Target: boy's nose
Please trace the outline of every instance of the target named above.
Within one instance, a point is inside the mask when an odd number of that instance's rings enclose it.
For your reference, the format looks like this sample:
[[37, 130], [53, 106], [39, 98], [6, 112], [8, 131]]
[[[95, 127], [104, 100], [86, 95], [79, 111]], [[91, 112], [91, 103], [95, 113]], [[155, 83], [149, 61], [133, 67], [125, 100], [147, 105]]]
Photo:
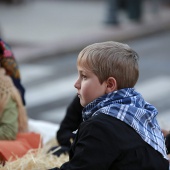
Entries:
[[74, 86], [76, 89], [80, 89], [80, 86], [79, 79], [77, 79], [74, 85]]

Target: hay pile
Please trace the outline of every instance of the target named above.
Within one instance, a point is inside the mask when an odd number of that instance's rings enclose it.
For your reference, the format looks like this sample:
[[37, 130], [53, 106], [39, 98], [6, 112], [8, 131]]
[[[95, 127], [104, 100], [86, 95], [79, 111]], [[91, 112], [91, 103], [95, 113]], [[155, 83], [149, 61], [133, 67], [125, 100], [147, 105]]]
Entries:
[[[47, 151], [52, 147], [51, 143], [47, 143], [43, 148], [33, 149], [28, 151], [22, 158], [18, 158], [14, 161], [10, 161], [10, 160], [6, 162], [4, 166], [0, 165], [0, 170], [46, 170], [55, 167], [59, 167], [64, 163], [68, 161], [68, 155], [63, 155], [65, 154], [60, 155], [60, 157], [55, 156], [51, 153], [53, 152], [47, 154]], [[53, 151], [54, 152], [57, 150]]]

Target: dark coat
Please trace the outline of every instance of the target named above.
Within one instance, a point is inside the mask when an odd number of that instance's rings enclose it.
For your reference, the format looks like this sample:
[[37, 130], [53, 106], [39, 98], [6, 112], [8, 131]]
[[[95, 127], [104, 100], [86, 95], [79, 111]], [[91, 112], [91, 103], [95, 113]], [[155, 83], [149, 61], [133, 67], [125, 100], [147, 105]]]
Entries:
[[63, 170], [168, 170], [169, 166], [168, 160], [164, 159], [162, 155], [145, 142], [143, 140], [132, 128], [123, 122], [117, 119], [107, 115], [103, 114], [98, 114], [100, 115], [94, 116], [87, 121], [83, 122], [80, 126], [73, 144], [70, 150], [70, 161], [62, 165], [60, 169]]

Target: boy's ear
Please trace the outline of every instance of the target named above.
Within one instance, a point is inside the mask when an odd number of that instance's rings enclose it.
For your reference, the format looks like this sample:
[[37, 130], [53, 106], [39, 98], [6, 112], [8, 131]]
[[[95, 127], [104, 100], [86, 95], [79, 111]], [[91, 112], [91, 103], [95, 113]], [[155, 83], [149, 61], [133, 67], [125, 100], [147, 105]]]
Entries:
[[109, 77], [106, 81], [106, 86], [107, 84], [106, 90], [106, 94], [107, 94], [116, 90], [117, 90], [117, 82], [115, 78], [111, 77]]

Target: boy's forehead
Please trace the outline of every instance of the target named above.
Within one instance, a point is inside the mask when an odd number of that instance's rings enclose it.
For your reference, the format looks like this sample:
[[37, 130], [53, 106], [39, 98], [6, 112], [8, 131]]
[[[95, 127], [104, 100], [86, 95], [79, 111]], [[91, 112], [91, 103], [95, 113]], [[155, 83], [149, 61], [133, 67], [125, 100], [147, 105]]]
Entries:
[[88, 68], [78, 65], [77, 68], [78, 72], [81, 73], [91, 73], [92, 71]]
[[79, 58], [77, 61], [77, 67], [88, 68], [88, 63], [86, 59], [84, 58]]

